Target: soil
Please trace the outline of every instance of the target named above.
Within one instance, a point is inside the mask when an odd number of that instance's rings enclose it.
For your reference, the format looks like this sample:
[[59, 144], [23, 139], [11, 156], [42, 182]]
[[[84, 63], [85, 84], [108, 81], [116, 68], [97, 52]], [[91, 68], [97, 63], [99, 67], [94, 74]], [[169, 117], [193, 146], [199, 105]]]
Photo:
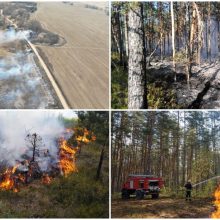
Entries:
[[212, 199], [208, 198], [200, 198], [192, 199], [192, 201], [185, 201], [184, 199], [174, 198], [163, 198], [155, 199], [147, 198], [143, 200], [137, 200], [134, 198], [127, 200], [118, 199], [112, 201], [112, 218], [209, 218], [211, 214], [215, 209], [212, 203]]

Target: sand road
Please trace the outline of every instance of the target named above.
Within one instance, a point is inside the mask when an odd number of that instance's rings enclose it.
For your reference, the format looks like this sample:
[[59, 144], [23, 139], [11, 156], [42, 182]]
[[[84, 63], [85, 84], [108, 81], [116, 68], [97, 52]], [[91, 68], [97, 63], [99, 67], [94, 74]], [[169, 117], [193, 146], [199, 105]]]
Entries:
[[[105, 109], [109, 107], [109, 32], [109, 18], [103, 10], [98, 10], [86, 8], [84, 3], [65, 4], [61, 2], [42, 2], [38, 4], [38, 10], [34, 13], [33, 18], [41, 22], [44, 28], [52, 32], [56, 33], [65, 38], [66, 44], [60, 47], [39, 45], [38, 46], [46, 55], [53, 67], [53, 71], [52, 73], [55, 79], [71, 108], [84, 109]], [[103, 1], [101, 4], [101, 9], [103, 6]], [[106, 1], [106, 7], [108, 4]]]

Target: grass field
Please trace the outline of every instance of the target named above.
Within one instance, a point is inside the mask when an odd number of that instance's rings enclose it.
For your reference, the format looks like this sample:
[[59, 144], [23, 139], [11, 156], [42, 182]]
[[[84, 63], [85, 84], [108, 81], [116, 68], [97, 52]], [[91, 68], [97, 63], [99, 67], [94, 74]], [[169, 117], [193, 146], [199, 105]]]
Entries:
[[[103, 10], [98, 10], [86, 8], [84, 3], [65, 4], [61, 2], [45, 2], [41, 3], [38, 3], [38, 10], [33, 14], [33, 18], [39, 20], [44, 28], [52, 32], [56, 33], [65, 38], [66, 44], [60, 47], [44, 46], [38, 46], [44, 52], [53, 68], [53, 74], [71, 108], [108, 108], [109, 100], [109, 88], [108, 84], [109, 80], [108, 72], [109, 70], [108, 66], [109, 56], [108, 52], [109, 48], [109, 39], [108, 35], [109, 23], [109, 18]], [[101, 3], [99, 8], [104, 8], [103, 2]], [[107, 1], [105, 6], [108, 6]], [[90, 5], [93, 3], [87, 3]]]

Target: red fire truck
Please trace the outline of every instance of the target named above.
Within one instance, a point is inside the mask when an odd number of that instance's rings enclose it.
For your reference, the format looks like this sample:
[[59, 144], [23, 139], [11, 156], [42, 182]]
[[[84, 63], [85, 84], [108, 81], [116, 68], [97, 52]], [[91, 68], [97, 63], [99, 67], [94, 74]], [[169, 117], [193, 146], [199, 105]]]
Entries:
[[159, 197], [159, 193], [161, 188], [162, 188], [164, 183], [163, 182], [162, 178], [160, 178], [150, 175], [130, 174], [127, 181], [123, 186], [121, 192], [122, 197], [123, 199], [127, 199], [130, 198], [130, 195], [135, 194], [137, 199], [143, 199], [144, 197], [144, 195], [151, 195], [153, 200]]

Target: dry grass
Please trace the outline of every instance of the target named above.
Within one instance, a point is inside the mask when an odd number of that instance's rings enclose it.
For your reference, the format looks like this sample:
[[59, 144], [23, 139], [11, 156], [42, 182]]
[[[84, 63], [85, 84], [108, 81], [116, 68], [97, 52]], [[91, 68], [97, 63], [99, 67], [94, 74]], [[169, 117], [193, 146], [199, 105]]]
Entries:
[[[56, 33], [65, 38], [67, 42], [66, 44], [60, 47], [39, 46], [47, 56], [54, 69], [53, 74], [69, 104], [73, 108], [108, 108], [109, 98], [109, 88], [108, 84], [109, 80], [108, 71], [109, 71], [108, 64], [109, 57], [108, 50], [109, 45], [108, 34], [109, 18], [104, 11], [85, 8], [84, 4], [76, 3], [73, 5], [65, 4], [61, 2], [44, 2], [42, 3], [38, 3], [38, 11], [32, 16], [36, 19], [41, 22], [44, 28], [52, 32]], [[103, 3], [99, 6], [103, 7]]]
[[3, 48], [0, 48], [0, 59], [2, 57], [6, 58], [4, 57], [10, 56], [10, 54], [7, 49]]

